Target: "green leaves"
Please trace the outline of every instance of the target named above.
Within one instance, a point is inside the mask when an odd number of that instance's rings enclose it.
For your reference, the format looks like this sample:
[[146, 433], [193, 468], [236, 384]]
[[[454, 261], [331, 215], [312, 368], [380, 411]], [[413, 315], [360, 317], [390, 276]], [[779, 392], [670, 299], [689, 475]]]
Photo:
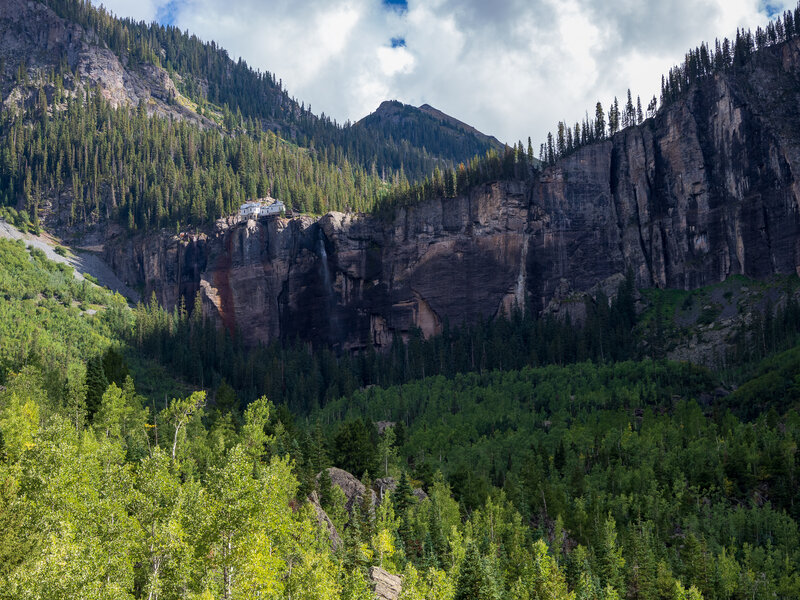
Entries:
[[176, 460], [179, 440], [190, 420], [195, 414], [205, 404], [206, 392], [193, 392], [189, 397], [182, 399], [173, 399], [169, 406], [162, 414], [163, 420], [169, 424], [173, 433], [172, 438], [171, 455], [173, 463]]
[[125, 507], [128, 493], [132, 488], [129, 472], [122, 464], [113, 460], [119, 453], [109, 454], [89, 431], [79, 438], [70, 422], [55, 416], [37, 437], [35, 446], [25, 453], [19, 465], [19, 484], [15, 509], [24, 516], [25, 527], [36, 544], [26, 552], [24, 561], [8, 577], [8, 597], [43, 598], [89, 597], [106, 598], [121, 598], [132, 597], [137, 530]]
[[16, 392], [12, 392], [3, 399], [4, 407], [0, 413], [0, 431], [3, 437], [5, 455], [9, 461], [14, 462], [18, 461], [24, 452], [34, 446], [34, 438], [39, 428], [39, 408], [34, 399], [21, 397]]
[[455, 591], [454, 600], [499, 600], [501, 596], [496, 579], [496, 575], [493, 571], [492, 564], [479, 554], [477, 546], [474, 542], [470, 542], [467, 546], [465, 558], [461, 565]]
[[246, 450], [251, 459], [257, 460], [262, 456], [266, 445], [271, 441], [271, 436], [267, 435], [265, 429], [269, 422], [270, 412], [272, 409], [272, 405], [266, 397], [262, 396], [247, 407], [244, 414], [244, 423], [241, 434], [242, 444]]

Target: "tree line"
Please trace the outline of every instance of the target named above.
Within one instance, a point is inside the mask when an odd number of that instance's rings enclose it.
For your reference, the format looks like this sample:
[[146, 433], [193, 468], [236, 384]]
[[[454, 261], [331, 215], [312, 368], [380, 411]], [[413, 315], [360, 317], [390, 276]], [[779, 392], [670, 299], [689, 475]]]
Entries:
[[264, 132], [251, 121], [238, 123], [237, 135], [226, 135], [212, 128], [202, 128], [188, 122], [148, 116], [143, 106], [113, 109], [98, 91], [81, 90], [76, 97], [64, 91], [59, 76], [54, 76], [52, 110], [48, 110], [47, 96], [41, 92], [38, 106], [26, 114], [7, 107], [0, 115], [0, 199], [3, 205], [24, 210], [34, 222], [46, 205], [52, 205], [55, 219], [68, 226], [110, 220], [134, 232], [167, 227], [199, 227], [237, 211], [240, 203], [272, 193], [291, 209], [318, 214], [333, 210], [369, 211], [387, 187], [378, 175], [350, 162], [343, 154], [313, 153], [286, 142], [270, 131]]
[[116, 18], [104, 9], [83, 0], [43, 0], [56, 13], [96, 34], [100, 40], [121, 58], [137, 63], [151, 64], [165, 68], [183, 94], [198, 105], [201, 114], [226, 113], [256, 122], [259, 128], [271, 130], [302, 147], [344, 154], [352, 164], [368, 170], [375, 166], [376, 171], [387, 177], [402, 167], [409, 178], [415, 180], [431, 173], [435, 167], [450, 167], [490, 148], [490, 143], [470, 133], [448, 134], [431, 118], [431, 128], [386, 125], [378, 129], [382, 135], [376, 135], [376, 128], [348, 122], [341, 125], [323, 113], [317, 117], [310, 106], [290, 96], [279, 79], [273, 73], [253, 69], [241, 58], [235, 61], [213, 41], [205, 42], [176, 27]]
[[667, 75], [662, 75], [660, 97], [653, 96], [644, 108], [639, 95], [634, 103], [631, 90], [627, 89], [627, 99], [622, 107], [616, 96], [605, 110], [600, 100], [596, 103], [592, 119], [588, 112], [582, 121], [577, 121], [572, 125], [564, 121], [557, 124], [556, 133], [549, 132], [539, 150], [539, 159], [542, 163], [552, 165], [559, 159], [583, 147], [614, 136], [617, 132], [632, 126], [641, 124], [645, 119], [654, 117], [658, 111], [682, 98], [694, 84], [720, 73], [734, 72], [744, 67], [756, 52], [791, 40], [800, 35], [800, 3], [797, 8], [778, 15], [763, 28], [759, 26], [754, 33], [749, 29], [737, 29], [734, 39], [715, 40], [713, 46], [704, 42], [685, 54], [684, 62], [671, 68]]

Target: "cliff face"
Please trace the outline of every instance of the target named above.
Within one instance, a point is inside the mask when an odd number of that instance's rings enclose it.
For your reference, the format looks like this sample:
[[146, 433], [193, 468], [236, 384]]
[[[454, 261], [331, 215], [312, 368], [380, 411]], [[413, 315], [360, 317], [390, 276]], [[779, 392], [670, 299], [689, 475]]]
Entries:
[[253, 343], [282, 336], [323, 339], [344, 349], [389, 344], [393, 335], [417, 325], [427, 336], [440, 330], [444, 324], [487, 319], [518, 302], [542, 311], [567, 295], [616, 280], [630, 267], [639, 286], [691, 288], [723, 280], [734, 273], [763, 278], [774, 273], [796, 273], [800, 264], [800, 78], [800, 44], [794, 41], [758, 54], [745, 69], [706, 80], [684, 98], [643, 123], [568, 156], [530, 182], [497, 182], [474, 189], [468, 196], [432, 201], [398, 212], [390, 223], [364, 216], [329, 214], [316, 222], [306, 219], [219, 223], [213, 232], [187, 240], [171, 236], [107, 244], [107, 258], [127, 281], [153, 291], [166, 306], [201, 291], [206, 311]]
[[173, 306], [183, 297], [190, 306], [197, 291], [201, 293], [205, 311], [230, 329], [238, 328], [246, 341], [252, 344], [282, 336], [324, 340], [346, 349], [389, 345], [394, 333], [406, 334], [412, 326], [419, 326], [427, 336], [440, 331], [445, 318], [455, 323], [493, 317], [503, 305], [508, 309], [524, 297], [528, 199], [522, 183], [495, 183], [472, 193], [469, 197], [433, 202], [400, 213], [392, 223], [380, 222], [378, 218], [331, 213], [316, 221], [308, 218], [219, 221], [212, 233], [189, 236], [164, 235], [106, 244], [106, 260], [125, 282], [143, 287], [147, 298], [153, 292], [165, 306]]

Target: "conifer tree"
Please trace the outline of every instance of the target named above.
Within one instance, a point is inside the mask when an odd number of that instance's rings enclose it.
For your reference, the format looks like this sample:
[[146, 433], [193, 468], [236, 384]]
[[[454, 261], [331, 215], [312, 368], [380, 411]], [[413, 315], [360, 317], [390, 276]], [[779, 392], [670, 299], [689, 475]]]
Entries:
[[598, 559], [598, 572], [604, 585], [608, 585], [617, 590], [621, 590], [624, 582], [622, 570], [626, 562], [622, 556], [622, 551], [617, 542], [616, 522], [610, 513], [604, 520], [598, 533], [596, 548]]
[[598, 101], [596, 105], [595, 112], [595, 130], [594, 128], [595, 135], [595, 139], [602, 139], [605, 135], [605, 129], [606, 125], [604, 112], [603, 109], [602, 104]]
[[91, 358], [87, 361], [86, 372], [86, 407], [89, 419], [92, 419], [97, 411], [100, 407], [103, 395], [108, 387], [108, 381], [103, 370], [102, 361], [99, 355]]
[[396, 488], [393, 493], [393, 502], [400, 524], [398, 533], [404, 547], [407, 557], [414, 551], [411, 517], [411, 509], [415, 499], [405, 471], [401, 475]]
[[500, 600], [501, 596], [497, 583], [484, 558], [480, 555], [477, 545], [472, 541], [468, 543], [464, 559], [461, 564], [459, 575], [455, 590], [454, 600]]

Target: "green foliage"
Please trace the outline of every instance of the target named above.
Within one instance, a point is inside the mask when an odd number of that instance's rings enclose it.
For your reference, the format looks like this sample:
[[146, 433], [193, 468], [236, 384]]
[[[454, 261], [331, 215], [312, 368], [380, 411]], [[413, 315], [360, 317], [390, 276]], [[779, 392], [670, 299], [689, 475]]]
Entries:
[[800, 347], [794, 348], [761, 361], [756, 368], [752, 378], [741, 385], [731, 396], [728, 401], [732, 407], [747, 414], [751, 418], [772, 408], [782, 411], [795, 404], [800, 398]]
[[336, 434], [333, 443], [336, 464], [340, 465], [344, 469], [355, 474], [374, 473], [378, 471], [378, 460], [373, 438], [377, 438], [377, 433], [372, 425], [366, 423], [362, 420], [355, 420], [350, 422], [343, 423]]
[[11, 224], [24, 233], [30, 232], [38, 234], [39, 230], [38, 226], [31, 222], [28, 212], [24, 210], [18, 212], [13, 206], [0, 206], [0, 218]]
[[[581, 597], [628, 597], [652, 598], [677, 597], [729, 598], [753, 589], [783, 597], [800, 579], [796, 566], [800, 536], [797, 490], [789, 487], [798, 476], [793, 450], [800, 433], [795, 401], [786, 387], [760, 400], [765, 407], [771, 398], [789, 412], [761, 412], [754, 422], [740, 421], [730, 409], [746, 417], [736, 394], [704, 410], [690, 399], [717, 385], [708, 373], [690, 365], [650, 361], [597, 365], [589, 364], [432, 378], [391, 388], [363, 390], [325, 407], [322, 419], [408, 420], [407, 442], [400, 450], [400, 461], [412, 462], [423, 456], [446, 474], [466, 515], [482, 554], [492, 554], [495, 545], [502, 549], [497, 571], [517, 597], [537, 597], [532, 573], [519, 572], [528, 534], [514, 525], [515, 514], [534, 532], [554, 540], [549, 548], [570, 567], [569, 590]], [[438, 509], [425, 516], [423, 529], [416, 526], [399, 533], [407, 557], [419, 562], [429, 553], [412, 549], [433, 547], [441, 565], [449, 564], [444, 536], [453, 541]], [[772, 365], [790, 374], [793, 354], [774, 358]], [[443, 483], [440, 479], [431, 490], [431, 508], [440, 506]], [[496, 496], [492, 486], [501, 486], [511, 503]], [[748, 580], [744, 563], [758, 575]], [[402, 503], [395, 500], [396, 515], [403, 515]], [[751, 501], [767, 496], [769, 503]]]
[[476, 543], [468, 543], [466, 554], [460, 570], [455, 590], [454, 600], [499, 600], [501, 596], [494, 573], [490, 562], [479, 554]]
[[34, 398], [21, 397], [14, 391], [4, 393], [2, 414], [0, 412], [0, 430], [3, 436], [3, 450], [6, 457], [12, 462], [18, 460], [22, 453], [34, 445], [33, 440], [39, 426], [39, 407]]
[[94, 357], [87, 361], [86, 370], [86, 384], [87, 388], [86, 397], [86, 406], [90, 420], [100, 408], [103, 395], [108, 385], [108, 381], [103, 368], [101, 357]]
[[[128, 327], [131, 317], [123, 297], [74, 279], [71, 267], [48, 261], [40, 251], [27, 251], [21, 242], [0, 240], [0, 383], [5, 382], [9, 374], [18, 371], [25, 365], [32, 365], [51, 372], [63, 381], [71, 364], [101, 353]], [[81, 302], [88, 302], [101, 306], [96, 315], [84, 314], [76, 305]], [[101, 387], [100, 396], [106, 388]]]
[[45, 198], [54, 194], [66, 198], [60, 207], [69, 225], [110, 218], [129, 230], [143, 230], [182, 223], [198, 227], [235, 212], [245, 200], [266, 196], [270, 191], [292, 209], [318, 213], [336, 209], [368, 210], [375, 205], [385, 186], [381, 179], [339, 154], [330, 157], [313, 154], [260, 129], [253, 123], [236, 137], [181, 121], [148, 116], [144, 109], [114, 108], [98, 94], [68, 99], [65, 108], [32, 126], [27, 126], [24, 113], [4, 111], [0, 118], [0, 183], [10, 205], [23, 198], [30, 212]]

